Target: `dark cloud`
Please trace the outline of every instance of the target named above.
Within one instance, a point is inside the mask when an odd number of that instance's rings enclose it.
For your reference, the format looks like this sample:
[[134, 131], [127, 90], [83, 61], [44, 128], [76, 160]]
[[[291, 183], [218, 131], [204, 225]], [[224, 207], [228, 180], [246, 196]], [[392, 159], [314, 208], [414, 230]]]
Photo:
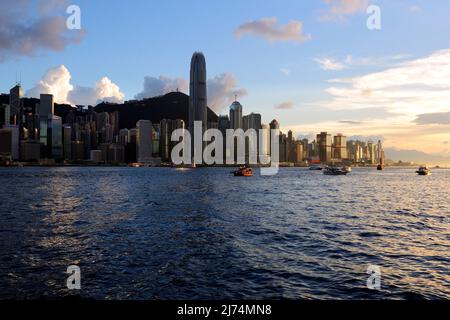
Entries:
[[442, 112], [440, 113], [431, 113], [418, 115], [415, 121], [415, 123], [419, 124], [420, 125], [432, 124], [445, 125], [450, 125], [450, 112]]
[[36, 52], [49, 50], [54, 51], [63, 51], [68, 45], [80, 42], [85, 34], [85, 30], [68, 30], [66, 24], [66, 20], [68, 16], [65, 12], [66, 2], [62, 0], [41, 0], [37, 1], [27, 0], [2, 0], [0, 10], [0, 62], [18, 55], [33, 56]]

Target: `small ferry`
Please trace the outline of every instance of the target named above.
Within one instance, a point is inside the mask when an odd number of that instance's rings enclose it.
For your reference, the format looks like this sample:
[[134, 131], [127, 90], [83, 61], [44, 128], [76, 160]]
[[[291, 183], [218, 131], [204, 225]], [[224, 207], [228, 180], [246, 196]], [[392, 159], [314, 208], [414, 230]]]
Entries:
[[431, 170], [425, 166], [420, 167], [416, 172], [419, 175], [426, 176], [431, 175]]
[[314, 171], [320, 171], [324, 169], [319, 165], [311, 165], [309, 168], [309, 170]]
[[234, 176], [238, 176], [249, 177], [253, 176], [253, 172], [251, 168], [243, 166], [244, 167], [241, 167], [237, 170], [233, 172]]
[[351, 168], [347, 167], [341, 167], [327, 166], [324, 171], [324, 175], [346, 175], [351, 172]]

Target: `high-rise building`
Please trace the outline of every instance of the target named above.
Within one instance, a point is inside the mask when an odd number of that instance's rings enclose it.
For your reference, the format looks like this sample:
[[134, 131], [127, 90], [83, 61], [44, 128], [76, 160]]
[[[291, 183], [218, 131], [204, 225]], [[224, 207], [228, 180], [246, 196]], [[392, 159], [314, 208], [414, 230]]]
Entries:
[[20, 84], [15, 85], [10, 91], [9, 101], [10, 109], [10, 118], [9, 123], [13, 125], [20, 125], [21, 123], [22, 104], [23, 90]]
[[[192, 57], [190, 71], [190, 86], [189, 109], [189, 130], [193, 139], [194, 135], [194, 121], [202, 121], [202, 132], [201, 136], [203, 137], [203, 133], [207, 130], [207, 82], [206, 61], [203, 53], [195, 52]], [[191, 145], [191, 155], [194, 159], [194, 142]], [[203, 150], [198, 150], [198, 152], [202, 152]]]
[[63, 159], [63, 155], [62, 134], [62, 121], [61, 117], [55, 115], [51, 115], [48, 119], [48, 146], [51, 151], [51, 157], [56, 160], [60, 160]]
[[228, 115], [219, 115], [218, 120], [218, 128], [221, 132], [224, 138], [225, 138], [227, 129], [230, 129], [230, 119]]
[[63, 159], [67, 161], [68, 161], [72, 160], [71, 151], [72, 143], [72, 128], [69, 124], [65, 124], [63, 127]]
[[2, 129], [0, 129], [0, 154], [9, 155], [12, 160], [19, 160], [20, 155], [19, 152], [19, 125], [14, 125], [8, 124], [10, 125], [4, 125]]
[[0, 104], [0, 129], [3, 125], [8, 124], [9, 124], [10, 118], [10, 106], [6, 104], [2, 104], [1, 106]]
[[[271, 132], [273, 130], [279, 130], [280, 128], [279, 122], [275, 119], [271, 121], [269, 125], [270, 129], [269, 131]], [[271, 156], [272, 156], [272, 152], [271, 147], [272, 143], [272, 134], [270, 133], [269, 147], [270, 147], [269, 151]], [[281, 155], [279, 155], [280, 160], [281, 159]]]
[[332, 157], [332, 142], [331, 135], [326, 132], [321, 133], [317, 135], [317, 140], [318, 152], [319, 158], [322, 163], [327, 163], [331, 161]]
[[173, 120], [163, 119], [160, 124], [160, 137], [159, 141], [160, 141], [159, 147], [161, 160], [164, 162], [171, 162], [171, 155], [173, 147], [178, 143], [176, 142], [172, 142], [171, 137], [173, 132], [178, 129], [185, 129], [185, 125], [183, 120], [177, 119], [179, 120]]
[[243, 110], [242, 106], [238, 101], [234, 101], [230, 107], [230, 128], [235, 130], [238, 129], [244, 129], [243, 120], [243, 113], [242, 115]]
[[137, 143], [136, 152], [137, 161], [141, 163], [148, 163], [153, 161], [152, 153], [152, 123], [148, 120], [141, 120], [137, 122], [136, 128], [137, 130], [136, 139]]
[[334, 153], [334, 158], [338, 160], [346, 160], [348, 159], [347, 142], [347, 137], [342, 135], [343, 134], [339, 134], [335, 136], [334, 137], [334, 141], [333, 145]]
[[41, 153], [41, 156], [45, 157], [49, 156], [48, 141], [48, 125], [49, 117], [53, 116], [54, 112], [54, 100], [53, 95], [49, 94], [40, 94], [40, 102], [38, 110], [39, 116], [39, 131], [41, 146], [42, 144], [44, 153]]
[[266, 134], [262, 135], [261, 133], [261, 137], [259, 137], [260, 144], [259, 149], [260, 161], [262, 157], [265, 161], [266, 164], [269, 156], [270, 158], [270, 136], [271, 138], [270, 126], [266, 124], [262, 124], [261, 127], [262, 131], [260, 131]]

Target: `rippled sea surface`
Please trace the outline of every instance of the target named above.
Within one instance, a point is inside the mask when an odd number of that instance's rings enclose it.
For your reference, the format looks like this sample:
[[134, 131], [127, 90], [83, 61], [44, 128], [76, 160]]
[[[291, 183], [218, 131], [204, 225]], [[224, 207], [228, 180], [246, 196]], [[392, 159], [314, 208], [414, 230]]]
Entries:
[[[76, 293], [85, 298], [106, 299], [276, 299], [450, 299], [450, 170], [434, 170], [432, 176], [422, 177], [416, 176], [413, 169], [391, 169], [381, 172], [371, 169], [356, 169], [347, 177], [332, 177], [298, 168], [281, 169], [278, 175], [271, 177], [234, 178], [229, 169], [213, 168], [182, 171], [168, 168], [15, 168], [0, 170], [0, 299], [57, 298], [74, 294], [66, 288], [67, 266], [75, 264], [81, 267], [81, 291]], [[381, 269], [381, 292], [367, 289], [368, 265], [378, 265]]]

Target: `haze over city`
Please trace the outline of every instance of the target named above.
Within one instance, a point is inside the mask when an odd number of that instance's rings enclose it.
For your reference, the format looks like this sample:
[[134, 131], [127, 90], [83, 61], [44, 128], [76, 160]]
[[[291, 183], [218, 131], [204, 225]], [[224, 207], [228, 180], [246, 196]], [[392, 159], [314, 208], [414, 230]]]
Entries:
[[[417, 156], [421, 152], [431, 154], [437, 163], [447, 163], [450, 155], [450, 74], [449, 21], [445, 1], [368, 1], [362, 0], [282, 1], [276, 7], [256, 1], [188, 2], [168, 1], [157, 5], [147, 1], [134, 1], [132, 6], [119, 1], [77, 1], [81, 11], [81, 30], [67, 30], [66, 23], [68, 1], [13, 1], [2, 1], [0, 41], [0, 92], [8, 92], [16, 80], [20, 81], [28, 97], [39, 97], [39, 93], [52, 93], [57, 103], [94, 105], [101, 101], [120, 102], [157, 96], [173, 91], [189, 92], [189, 63], [192, 53], [197, 50], [204, 52], [208, 63], [208, 106], [219, 114], [226, 114], [236, 95], [246, 111], [262, 113], [265, 124], [277, 118], [283, 131], [293, 130], [295, 136], [313, 136], [319, 131], [327, 131], [375, 141], [382, 138], [388, 157]], [[381, 30], [368, 30], [366, 23], [369, 15], [365, 12], [370, 3], [381, 7]]]

